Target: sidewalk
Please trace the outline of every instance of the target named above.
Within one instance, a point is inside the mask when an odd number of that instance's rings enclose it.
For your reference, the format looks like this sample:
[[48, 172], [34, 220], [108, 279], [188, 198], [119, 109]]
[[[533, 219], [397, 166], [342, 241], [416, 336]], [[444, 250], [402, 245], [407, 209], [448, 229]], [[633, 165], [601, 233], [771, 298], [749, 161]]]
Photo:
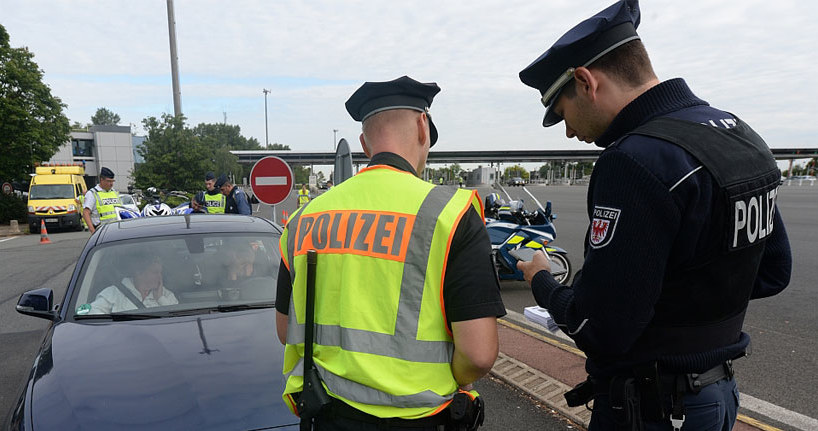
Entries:
[[[510, 315], [498, 321], [498, 327], [500, 347], [500, 354], [492, 370], [492, 374], [511, 385], [516, 387], [553, 409], [585, 429], [588, 427], [591, 414], [584, 406], [571, 408], [567, 406], [563, 394], [574, 386], [584, 381], [587, 375], [584, 368], [585, 358], [581, 351], [565, 342], [541, 334], [531, 329], [525, 321], [516, 321], [522, 317]], [[752, 418], [740, 414], [733, 430], [738, 431], [746, 431], [761, 430], [770, 431], [779, 429], [762, 423]]]
[[19, 224], [19, 232], [12, 232], [10, 224], [0, 224], [0, 237], [10, 236], [17, 235], [23, 235], [28, 234], [28, 229], [26, 223], [21, 223], [23, 224]]

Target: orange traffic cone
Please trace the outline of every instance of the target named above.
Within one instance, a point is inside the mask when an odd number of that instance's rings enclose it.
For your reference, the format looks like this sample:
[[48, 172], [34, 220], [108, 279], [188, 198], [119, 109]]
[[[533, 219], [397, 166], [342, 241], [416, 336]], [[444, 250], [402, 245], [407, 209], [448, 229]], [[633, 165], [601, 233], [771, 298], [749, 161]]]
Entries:
[[288, 219], [288, 212], [286, 211], [282, 211], [282, 221], [281, 225], [284, 226], [286, 226]]
[[48, 237], [46, 226], [44, 222], [45, 221], [41, 219], [40, 236], [40, 244], [50, 244], [51, 242]]

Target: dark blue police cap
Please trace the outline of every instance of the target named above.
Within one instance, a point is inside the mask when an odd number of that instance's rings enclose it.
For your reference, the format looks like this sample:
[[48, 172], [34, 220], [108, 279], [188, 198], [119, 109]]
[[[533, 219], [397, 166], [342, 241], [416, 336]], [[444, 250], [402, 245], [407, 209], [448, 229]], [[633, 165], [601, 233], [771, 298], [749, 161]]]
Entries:
[[640, 38], [635, 31], [640, 22], [640, 15], [638, 0], [620, 0], [592, 17], [580, 23], [567, 32], [544, 53], [531, 64], [518, 74], [523, 83], [539, 90], [542, 96], [542, 102], [546, 109], [543, 126], [548, 127], [561, 122], [562, 118], [553, 111], [553, 105], [563, 88], [573, 77], [575, 67], [586, 67], [604, 55], [627, 42]]
[[109, 178], [113, 179], [115, 176], [113, 171], [106, 167], [102, 167], [100, 173], [100, 177], [103, 178]]
[[214, 180], [215, 178], [215, 173], [211, 171], [208, 171], [205, 176], [205, 180]]
[[354, 120], [362, 122], [372, 115], [388, 110], [399, 109], [408, 109], [426, 113], [429, 119], [430, 131], [430, 147], [436, 143], [438, 136], [437, 130], [428, 111], [435, 95], [441, 90], [436, 83], [422, 83], [405, 76], [391, 81], [381, 82], [366, 82], [351, 95], [345, 104], [348, 112]]
[[215, 188], [219, 188], [223, 185], [228, 181], [226, 174], [221, 174], [216, 181], [214, 185]]
[[199, 191], [194, 197], [193, 200], [199, 204], [202, 205], [206, 204], [205, 203], [205, 198], [204, 193], [203, 191]]

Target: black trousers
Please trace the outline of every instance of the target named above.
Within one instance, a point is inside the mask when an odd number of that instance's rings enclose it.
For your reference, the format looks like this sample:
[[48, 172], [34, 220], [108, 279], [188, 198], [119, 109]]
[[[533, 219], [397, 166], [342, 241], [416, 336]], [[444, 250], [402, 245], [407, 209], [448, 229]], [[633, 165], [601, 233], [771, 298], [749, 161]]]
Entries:
[[383, 430], [398, 431], [444, 431], [446, 426], [412, 427], [397, 427], [374, 424], [337, 416], [333, 418], [317, 418], [313, 429], [319, 431], [379, 431]]

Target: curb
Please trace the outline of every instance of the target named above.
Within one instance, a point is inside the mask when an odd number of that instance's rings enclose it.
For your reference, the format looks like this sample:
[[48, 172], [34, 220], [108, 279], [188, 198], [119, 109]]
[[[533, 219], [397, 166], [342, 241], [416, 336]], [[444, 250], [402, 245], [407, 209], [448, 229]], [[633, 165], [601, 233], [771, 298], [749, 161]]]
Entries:
[[[501, 351], [491, 371], [492, 375], [514, 387], [526, 393], [568, 419], [587, 430], [590, 422], [591, 412], [586, 406], [568, 407], [563, 395], [567, 391], [571, 390], [573, 386], [547, 374], [526, 363], [515, 358], [506, 352]], [[512, 319], [498, 319], [498, 323], [509, 330], [518, 332], [539, 341], [545, 346], [575, 355], [580, 360], [584, 360], [585, 355], [577, 348], [517, 324], [519, 316], [508, 316]], [[739, 413], [733, 429], [737, 431], [746, 430], [781, 431], [781, 429], [749, 416]], [[592, 401], [588, 407], [594, 406]]]
[[519, 389], [535, 398], [569, 419], [587, 429], [590, 421], [591, 413], [585, 406], [573, 407], [568, 407], [563, 394], [572, 388], [571, 387], [503, 353], [499, 353], [498, 357], [491, 372], [494, 376]]

